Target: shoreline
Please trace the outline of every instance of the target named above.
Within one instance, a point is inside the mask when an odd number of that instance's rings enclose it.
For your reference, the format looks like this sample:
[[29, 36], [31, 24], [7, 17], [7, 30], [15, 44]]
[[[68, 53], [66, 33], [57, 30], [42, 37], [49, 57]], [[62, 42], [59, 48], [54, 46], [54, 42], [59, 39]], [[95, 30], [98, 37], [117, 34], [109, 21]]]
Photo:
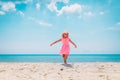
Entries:
[[[58, 54], [0, 54], [0, 62], [63, 62], [63, 58]], [[70, 54], [70, 56], [68, 58], [68, 62], [120, 62], [120, 54]]]
[[[0, 53], [0, 55], [61, 55], [58, 53]], [[70, 53], [70, 55], [120, 55], [120, 53]]]
[[0, 62], [0, 80], [120, 80], [120, 62], [84, 62], [80, 63], [80, 62], [73, 63], [69, 63], [66, 65], [62, 63], [58, 63], [44, 62], [37, 62], [33, 63], [29, 62], [18, 62], [20, 63], [14, 62]]

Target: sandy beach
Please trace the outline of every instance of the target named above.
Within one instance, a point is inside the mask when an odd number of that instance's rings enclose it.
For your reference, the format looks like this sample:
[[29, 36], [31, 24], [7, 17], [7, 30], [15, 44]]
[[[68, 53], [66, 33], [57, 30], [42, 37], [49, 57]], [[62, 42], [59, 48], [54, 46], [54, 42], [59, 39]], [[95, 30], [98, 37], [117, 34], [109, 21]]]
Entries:
[[120, 80], [120, 63], [113, 63], [109, 62], [111, 63], [106, 62], [102, 63], [103, 62], [84, 63], [75, 63], [65, 64], [67, 65], [60, 63], [2, 63], [4, 62], [0, 63], [0, 80]]

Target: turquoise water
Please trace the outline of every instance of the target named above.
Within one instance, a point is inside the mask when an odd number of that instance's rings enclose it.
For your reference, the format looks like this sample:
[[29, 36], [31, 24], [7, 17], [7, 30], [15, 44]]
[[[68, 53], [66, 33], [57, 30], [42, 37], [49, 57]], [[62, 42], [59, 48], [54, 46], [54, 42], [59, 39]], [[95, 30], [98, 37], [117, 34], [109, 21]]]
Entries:
[[[58, 54], [0, 54], [0, 62], [63, 62], [63, 61], [62, 57]], [[70, 54], [70, 56], [68, 58], [68, 62], [120, 62], [120, 54]]]

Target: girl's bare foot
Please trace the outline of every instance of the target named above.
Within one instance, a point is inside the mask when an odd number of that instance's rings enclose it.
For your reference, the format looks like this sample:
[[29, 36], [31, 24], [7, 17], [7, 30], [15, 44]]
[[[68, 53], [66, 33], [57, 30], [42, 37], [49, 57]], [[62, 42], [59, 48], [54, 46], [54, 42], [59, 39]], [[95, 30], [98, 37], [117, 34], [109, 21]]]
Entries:
[[66, 60], [64, 60], [64, 64], [67, 64]]

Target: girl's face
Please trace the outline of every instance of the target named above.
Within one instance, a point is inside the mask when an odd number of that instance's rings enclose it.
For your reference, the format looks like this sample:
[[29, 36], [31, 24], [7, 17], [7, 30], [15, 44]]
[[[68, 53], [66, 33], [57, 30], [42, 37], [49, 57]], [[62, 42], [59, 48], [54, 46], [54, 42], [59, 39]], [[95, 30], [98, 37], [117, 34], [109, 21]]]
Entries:
[[68, 33], [63, 33], [62, 37], [64, 38], [68, 38]]

